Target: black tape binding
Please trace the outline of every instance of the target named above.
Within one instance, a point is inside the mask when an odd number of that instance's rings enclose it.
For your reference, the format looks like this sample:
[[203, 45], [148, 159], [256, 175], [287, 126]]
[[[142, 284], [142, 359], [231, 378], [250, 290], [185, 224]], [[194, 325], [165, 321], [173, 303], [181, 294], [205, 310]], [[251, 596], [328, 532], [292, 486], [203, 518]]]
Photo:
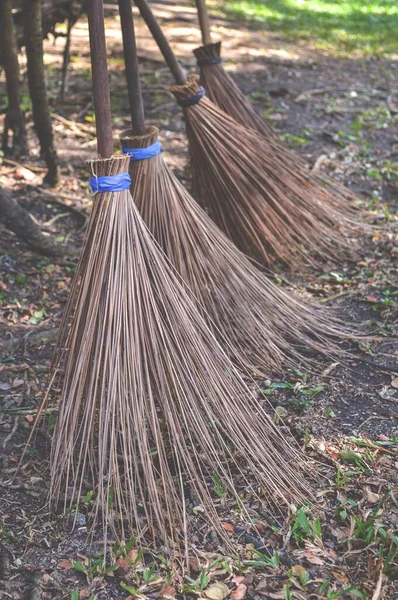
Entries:
[[198, 92], [193, 96], [186, 98], [178, 98], [177, 100], [178, 104], [182, 107], [186, 107], [199, 103], [199, 102], [204, 95], [205, 95], [206, 91], [203, 87], [200, 87]]
[[223, 61], [221, 56], [217, 56], [215, 57], [210, 57], [201, 59], [197, 61], [198, 66], [201, 67], [207, 66], [215, 64], [219, 64]]

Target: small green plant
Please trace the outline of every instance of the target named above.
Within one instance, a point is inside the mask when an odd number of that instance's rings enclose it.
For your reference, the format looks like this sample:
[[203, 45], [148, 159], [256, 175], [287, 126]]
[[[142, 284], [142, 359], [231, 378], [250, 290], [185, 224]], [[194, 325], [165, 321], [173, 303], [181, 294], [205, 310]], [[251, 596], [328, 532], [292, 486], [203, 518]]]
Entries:
[[214, 485], [213, 490], [216, 495], [220, 498], [224, 497], [226, 493], [226, 491], [218, 475], [213, 473], [212, 477], [213, 483]]
[[270, 567], [274, 569], [278, 569], [280, 567], [281, 563], [280, 557], [278, 552], [274, 551], [271, 556], [265, 554], [256, 549], [253, 549], [253, 554], [255, 558], [249, 559], [243, 561], [243, 565], [246, 567], [257, 568], [266, 567], [264, 566]]
[[90, 584], [96, 576], [104, 576], [112, 574], [118, 567], [115, 565], [109, 566], [105, 566], [104, 561], [102, 557], [95, 559], [89, 557], [85, 560], [85, 564], [79, 561], [72, 561], [72, 565], [74, 569], [78, 572], [85, 574], [87, 579]]
[[134, 596], [139, 596], [139, 590], [131, 585], [128, 584], [124, 582], [121, 582], [120, 584], [122, 588]]
[[13, 538], [12, 534], [8, 529], [4, 523], [4, 521], [0, 516], [0, 540], [4, 542], [8, 542]]
[[319, 594], [326, 594], [326, 600], [336, 600], [342, 598], [344, 598], [346, 594], [350, 594], [355, 597], [365, 600], [368, 596], [366, 592], [362, 592], [355, 587], [351, 586], [335, 591], [331, 587], [332, 583], [331, 580], [327, 580], [320, 586], [319, 590]]
[[210, 579], [205, 569], [202, 569], [199, 577], [195, 580], [186, 575], [185, 578], [189, 583], [182, 586], [182, 593], [199, 592], [207, 587], [210, 581]]
[[269, 93], [258, 90], [252, 93], [249, 97], [252, 101], [258, 102], [261, 106], [266, 107], [272, 106], [272, 101], [270, 96]]
[[35, 310], [29, 320], [29, 323], [34, 324], [38, 324], [43, 321], [46, 315], [46, 313], [44, 308], [40, 308], [40, 309]]
[[26, 283], [27, 279], [25, 274], [19, 273], [18, 273], [15, 278], [16, 283], [19, 285], [24, 286]]
[[303, 137], [297, 136], [289, 133], [285, 133], [280, 136], [282, 140], [283, 141], [291, 144], [292, 146], [297, 147], [303, 146], [307, 145], [308, 141], [307, 137]]
[[261, 388], [262, 395], [271, 396], [278, 390], [287, 390], [292, 392], [293, 396], [290, 401], [291, 402], [291, 406], [296, 413], [300, 414], [306, 411], [309, 407], [314, 397], [324, 389], [323, 385], [307, 385], [308, 374], [300, 371], [296, 371], [298, 381], [294, 382], [284, 381], [286, 382], [269, 382]]
[[303, 506], [298, 509], [292, 517], [291, 522], [291, 528], [292, 536], [296, 543], [301, 543], [307, 540], [322, 540], [322, 530], [320, 518], [314, 518], [310, 515], [307, 507]]

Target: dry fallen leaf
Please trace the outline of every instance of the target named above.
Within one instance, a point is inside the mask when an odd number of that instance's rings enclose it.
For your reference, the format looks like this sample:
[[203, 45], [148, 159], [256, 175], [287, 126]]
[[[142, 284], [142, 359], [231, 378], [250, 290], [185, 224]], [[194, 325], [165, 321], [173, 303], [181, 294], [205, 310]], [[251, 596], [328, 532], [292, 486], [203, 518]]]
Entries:
[[223, 523], [223, 525], [222, 525], [225, 530], [229, 532], [233, 532], [234, 530], [234, 526], [232, 524], [228, 523]]
[[116, 562], [117, 569], [116, 570], [116, 574], [118, 575], [122, 575], [128, 573], [131, 567], [130, 566], [129, 562], [123, 557], [119, 557]]
[[58, 567], [64, 569], [72, 569], [73, 567], [72, 563], [70, 561], [64, 560], [65, 561], [61, 561], [58, 563]]
[[302, 566], [297, 564], [292, 567], [292, 569], [291, 569], [294, 575], [299, 577], [300, 578], [303, 576], [305, 576], [307, 572], [306, 569]]
[[245, 576], [241, 575], [237, 575], [233, 577], [232, 582], [237, 586], [245, 581]]
[[171, 586], [166, 586], [161, 592], [161, 593], [160, 597], [165, 600], [172, 600], [174, 597], [175, 599], [176, 591], [174, 587], [174, 586], [169, 585]]
[[348, 584], [349, 582], [349, 578], [347, 577], [345, 573], [338, 571], [332, 571], [333, 576], [335, 577], [338, 582], [344, 584]]
[[398, 377], [395, 377], [391, 382], [391, 386], [395, 388], [398, 388]]
[[21, 166], [16, 169], [14, 176], [14, 178], [19, 180], [22, 179], [26, 181], [32, 181], [36, 176], [33, 172], [26, 168]]
[[380, 600], [381, 596], [382, 582], [383, 573], [381, 569], [379, 576], [374, 592], [372, 596], [372, 600]]
[[219, 582], [212, 584], [207, 588], [203, 592], [206, 597], [210, 600], [225, 600], [223, 599], [230, 595], [230, 591], [227, 585], [223, 583]]
[[377, 494], [371, 491], [370, 488], [366, 487], [365, 489], [368, 502], [372, 504], [376, 504], [380, 499], [380, 496]]
[[313, 552], [307, 550], [303, 553], [308, 562], [309, 562], [314, 565], [317, 565], [322, 566], [325, 564], [323, 560], [318, 556], [313, 553]]
[[246, 594], [247, 590], [247, 586], [243, 584], [239, 584], [236, 588], [236, 589], [232, 591], [230, 596], [232, 600], [243, 600]]

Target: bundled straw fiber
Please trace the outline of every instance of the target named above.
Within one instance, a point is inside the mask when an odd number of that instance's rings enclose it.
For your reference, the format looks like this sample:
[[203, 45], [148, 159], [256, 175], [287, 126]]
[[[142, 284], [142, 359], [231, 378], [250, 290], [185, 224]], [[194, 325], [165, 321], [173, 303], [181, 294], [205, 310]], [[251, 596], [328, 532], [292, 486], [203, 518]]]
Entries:
[[208, 98], [239, 123], [257, 130], [268, 138], [270, 136], [278, 139], [272, 128], [257, 112], [236, 84], [232, 78], [225, 70], [222, 64], [221, 54], [221, 42], [207, 44], [198, 48], [193, 51], [196, 58], [200, 71], [200, 82], [206, 90]]
[[[317, 258], [335, 256], [344, 249], [348, 252], [348, 241], [344, 238], [343, 227], [351, 228], [351, 221], [329, 199], [327, 188], [321, 190], [308, 178], [297, 172], [296, 165], [281, 160], [273, 151], [273, 146], [256, 132], [237, 123], [203, 95], [200, 100], [196, 101], [202, 92], [196, 75], [191, 75], [184, 85], [173, 85], [172, 90], [179, 102], [188, 103], [184, 108], [190, 151], [194, 196], [207, 206], [214, 221], [235, 243], [242, 251], [257, 260], [271, 264], [276, 260], [298, 266], [304, 261], [315, 262]], [[193, 98], [196, 103], [190, 104]]]
[[321, 355], [338, 353], [338, 347], [333, 343], [332, 338], [347, 338], [343, 331], [338, 332], [333, 326], [330, 316], [319, 309], [304, 305], [292, 294], [288, 294], [274, 284], [251, 263], [218, 228], [194, 200], [170, 170], [158, 149], [156, 154], [147, 153], [148, 158], [138, 159], [140, 149], [154, 148], [158, 142], [158, 129], [149, 126], [143, 136], [133, 136], [131, 131], [122, 132], [121, 143], [133, 156], [130, 168], [132, 183], [132, 195], [148, 227], [182, 277], [191, 289], [204, 316], [210, 315], [209, 324], [229, 342], [228, 350], [252, 371], [269, 372], [288, 366], [297, 367], [306, 363], [314, 363]]
[[[256, 110], [223, 67], [220, 54], [221, 50], [221, 42], [216, 43], [209, 43], [194, 50], [200, 70], [200, 83], [206, 90], [208, 98], [236, 121], [244, 126], [252, 128], [265, 137], [272, 146], [275, 153], [283, 161], [296, 166], [296, 170], [305, 178], [309, 178], [315, 184], [328, 191], [330, 203], [347, 211], [358, 212], [355, 203], [355, 197], [350, 190], [327, 176], [326, 174], [315, 171], [310, 173], [309, 168], [301, 157], [285, 145], [267, 122]], [[347, 204], [348, 200], [352, 204]]]
[[[221, 527], [214, 507], [209, 484], [216, 473], [231, 497], [237, 496], [234, 479], [244, 477], [248, 485], [259, 486], [267, 490], [271, 501], [282, 504], [305, 493], [306, 488], [297, 457], [245, 385], [207, 327], [143, 223], [129, 191], [96, 195], [87, 236], [64, 324], [70, 323], [65, 344], [66, 353], [58, 356], [56, 367], [65, 366], [64, 380], [51, 457], [52, 498], [55, 503], [64, 497], [64, 508], [80, 500], [87, 489], [95, 489], [95, 509], [105, 524], [117, 521], [128, 528], [121, 531], [125, 537], [135, 531], [140, 537], [147, 528], [151, 536], [171, 549], [186, 535], [191, 510], [189, 494], [205, 508], [207, 522], [221, 533]], [[95, 175], [122, 173], [128, 169], [128, 156], [92, 162]]]

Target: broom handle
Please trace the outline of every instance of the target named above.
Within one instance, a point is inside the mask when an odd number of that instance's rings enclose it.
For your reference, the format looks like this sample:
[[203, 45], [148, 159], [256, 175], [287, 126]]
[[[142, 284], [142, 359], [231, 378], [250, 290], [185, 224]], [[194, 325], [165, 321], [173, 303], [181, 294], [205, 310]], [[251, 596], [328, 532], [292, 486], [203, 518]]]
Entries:
[[103, 4], [103, 0], [88, 0], [87, 5], [87, 9], [89, 29], [92, 77], [92, 81], [98, 153], [102, 158], [108, 158], [112, 156], [113, 152], [112, 120], [111, 115], [110, 93], [107, 66], [106, 44], [105, 35]]
[[145, 131], [145, 120], [138, 60], [133, 14], [131, 0], [118, 0], [121, 23], [123, 42], [123, 48], [128, 92], [131, 117], [132, 128], [134, 135], [143, 135]]
[[208, 45], [212, 43], [212, 38], [211, 38], [209, 17], [205, 0], [195, 0], [198, 14], [202, 38], [203, 45]]
[[159, 48], [175, 80], [178, 85], [183, 85], [187, 80], [186, 74], [180, 65], [170, 46], [151, 9], [146, 0], [133, 0], [139, 10], [141, 15], [149, 29]]

